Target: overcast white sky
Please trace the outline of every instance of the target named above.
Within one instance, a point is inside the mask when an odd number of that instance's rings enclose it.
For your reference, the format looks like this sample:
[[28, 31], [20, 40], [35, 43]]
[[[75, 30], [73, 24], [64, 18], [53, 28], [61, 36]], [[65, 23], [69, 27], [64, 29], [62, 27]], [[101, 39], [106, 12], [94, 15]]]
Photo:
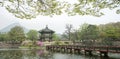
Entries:
[[[48, 16], [36, 16], [38, 17], [30, 20], [25, 20], [14, 17], [14, 15], [13, 15], [6, 10], [2, 7], [0, 7], [0, 29], [4, 28], [5, 27], [10, 24], [15, 23], [16, 23], [16, 22], [21, 24], [23, 26], [29, 29], [33, 29], [40, 30], [44, 28], [46, 27], [44, 26], [48, 25], [49, 28], [55, 31], [57, 32], [55, 33], [63, 33], [65, 29], [65, 25], [68, 24], [72, 24], [74, 28], [75, 29], [79, 28], [81, 24], [86, 23], [100, 25], [98, 24], [103, 24], [111, 22], [116, 22], [120, 21], [120, 13], [119, 15], [115, 13], [115, 10], [110, 10], [108, 9], [104, 10], [105, 14], [105, 15], [100, 17], [88, 16], [82, 16], [78, 15], [74, 16], [68, 16], [64, 14], [63, 15], [50, 17]], [[72, 3], [73, 0], [71, 0]]]

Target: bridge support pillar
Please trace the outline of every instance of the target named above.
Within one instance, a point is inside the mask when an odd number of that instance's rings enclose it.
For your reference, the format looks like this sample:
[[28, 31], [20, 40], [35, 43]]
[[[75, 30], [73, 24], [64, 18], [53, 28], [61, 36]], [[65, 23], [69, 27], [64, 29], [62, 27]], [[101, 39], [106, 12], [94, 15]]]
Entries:
[[85, 50], [85, 56], [87, 54], [92, 55], [92, 50]]
[[100, 52], [100, 56], [108, 57], [108, 52]]
[[54, 51], [55, 50], [53, 46], [51, 49], [51, 51]]
[[74, 49], [74, 53], [76, 53], [80, 54], [80, 49]]
[[72, 49], [68, 49], [70, 50], [70, 53], [72, 53]]
[[67, 48], [67, 53], [72, 53], [72, 49], [71, 48]]
[[66, 52], [65, 49], [66, 48], [61, 48], [61, 52]]
[[60, 52], [60, 48], [58, 46], [57, 48], [57, 52]]

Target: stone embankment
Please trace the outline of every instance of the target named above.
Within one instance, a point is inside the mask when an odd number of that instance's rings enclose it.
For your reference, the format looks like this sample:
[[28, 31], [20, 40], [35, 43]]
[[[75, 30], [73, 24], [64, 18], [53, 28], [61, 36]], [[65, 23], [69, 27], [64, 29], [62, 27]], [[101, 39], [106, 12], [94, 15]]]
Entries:
[[12, 44], [0, 42], [0, 48], [17, 48], [21, 45], [19, 44], [13, 44], [15, 45]]

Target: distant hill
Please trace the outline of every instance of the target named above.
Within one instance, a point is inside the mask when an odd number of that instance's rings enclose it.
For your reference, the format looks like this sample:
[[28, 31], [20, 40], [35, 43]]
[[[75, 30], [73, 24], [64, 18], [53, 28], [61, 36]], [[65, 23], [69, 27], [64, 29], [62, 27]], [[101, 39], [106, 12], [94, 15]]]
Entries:
[[24, 32], [27, 33], [29, 30], [18, 23], [13, 23], [9, 25], [2, 29], [0, 29], [0, 32], [3, 33], [9, 32], [11, 29], [12, 28], [16, 26], [20, 26], [23, 27]]

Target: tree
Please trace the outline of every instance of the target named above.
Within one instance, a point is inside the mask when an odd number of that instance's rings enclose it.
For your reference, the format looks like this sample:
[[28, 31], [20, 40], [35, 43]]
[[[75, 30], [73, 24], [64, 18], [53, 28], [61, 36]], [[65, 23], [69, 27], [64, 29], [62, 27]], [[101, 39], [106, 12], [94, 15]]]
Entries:
[[115, 23], [110, 23], [103, 25], [98, 26], [100, 27], [100, 35], [102, 38], [102, 40], [103, 44], [108, 45], [113, 45], [114, 40], [115, 41], [120, 40], [120, 30], [119, 26], [120, 26], [119, 22]]
[[[104, 13], [100, 11], [107, 8], [112, 9], [116, 8], [120, 6], [120, 1], [118, 0], [78, 0], [78, 3], [76, 3], [73, 5], [71, 6], [73, 7], [69, 6], [69, 8], [65, 11], [67, 12], [68, 10], [68, 14], [73, 15], [77, 15], [75, 14], [80, 15], [91, 15], [99, 17], [103, 15], [104, 15]], [[118, 14], [120, 14], [120, 9], [119, 9], [115, 12]]]
[[62, 39], [70, 39], [67, 37], [69, 37], [67, 33], [66, 35], [65, 31], [62, 35]]
[[[68, 2], [61, 2], [57, 0], [2, 0], [4, 1], [0, 1], [0, 5], [6, 8], [9, 12], [13, 14], [17, 17], [23, 19], [23, 18], [28, 19], [34, 18], [38, 15], [52, 16], [53, 15], [59, 15], [65, 12], [69, 15], [88, 15], [99, 16], [97, 17], [104, 15], [104, 13], [100, 11], [107, 8], [112, 9], [114, 9], [120, 6], [120, 0], [78, 0], [78, 2], [73, 4], [71, 4]], [[117, 9], [116, 12], [118, 14], [120, 14], [120, 9]]]
[[73, 43], [77, 41], [80, 41], [79, 30], [75, 29], [71, 32], [71, 39], [73, 42]]
[[[13, 13], [15, 16], [16, 17], [23, 19], [23, 18], [28, 19], [34, 18], [38, 15], [44, 15], [45, 16], [50, 15], [51, 16], [55, 14], [58, 15], [62, 13], [62, 10], [61, 10], [63, 7], [63, 5], [59, 2], [55, 0], [9, 0], [5, 1], [2, 1], [6, 3], [3, 3], [5, 8], [11, 13]], [[10, 4], [7, 4], [8, 3]]]
[[65, 32], [68, 36], [68, 40], [71, 40], [71, 34], [73, 26], [71, 24], [67, 24], [66, 27], [66, 31]]
[[13, 43], [11, 44], [15, 44], [17, 42], [22, 42], [25, 38], [25, 36], [23, 28], [20, 26], [17, 26], [13, 27], [8, 33], [8, 37], [9, 35], [10, 41]]
[[91, 25], [86, 26], [86, 24], [84, 26], [86, 27], [83, 27], [82, 31], [81, 29], [81, 38], [84, 43], [88, 45], [96, 44], [95, 43], [96, 39], [98, 39], [99, 35], [99, 31], [97, 27], [98, 26], [92, 25]]
[[30, 30], [27, 34], [27, 38], [30, 40], [35, 41], [38, 39], [38, 32], [35, 30]]
[[87, 29], [87, 35], [86, 35], [90, 41], [91, 39], [93, 44], [94, 44], [96, 40], [97, 38], [98, 40], [99, 35], [99, 31], [97, 26], [95, 25], [89, 25]]
[[56, 35], [58, 34], [53, 34], [53, 40], [58, 41], [60, 40], [60, 36]]
[[8, 41], [8, 34], [6, 33], [0, 33], [0, 41]]
[[89, 24], [85, 23], [84, 24], [83, 23], [79, 29], [79, 33], [81, 42], [85, 42], [83, 41], [87, 40], [86, 34], [87, 28]]

